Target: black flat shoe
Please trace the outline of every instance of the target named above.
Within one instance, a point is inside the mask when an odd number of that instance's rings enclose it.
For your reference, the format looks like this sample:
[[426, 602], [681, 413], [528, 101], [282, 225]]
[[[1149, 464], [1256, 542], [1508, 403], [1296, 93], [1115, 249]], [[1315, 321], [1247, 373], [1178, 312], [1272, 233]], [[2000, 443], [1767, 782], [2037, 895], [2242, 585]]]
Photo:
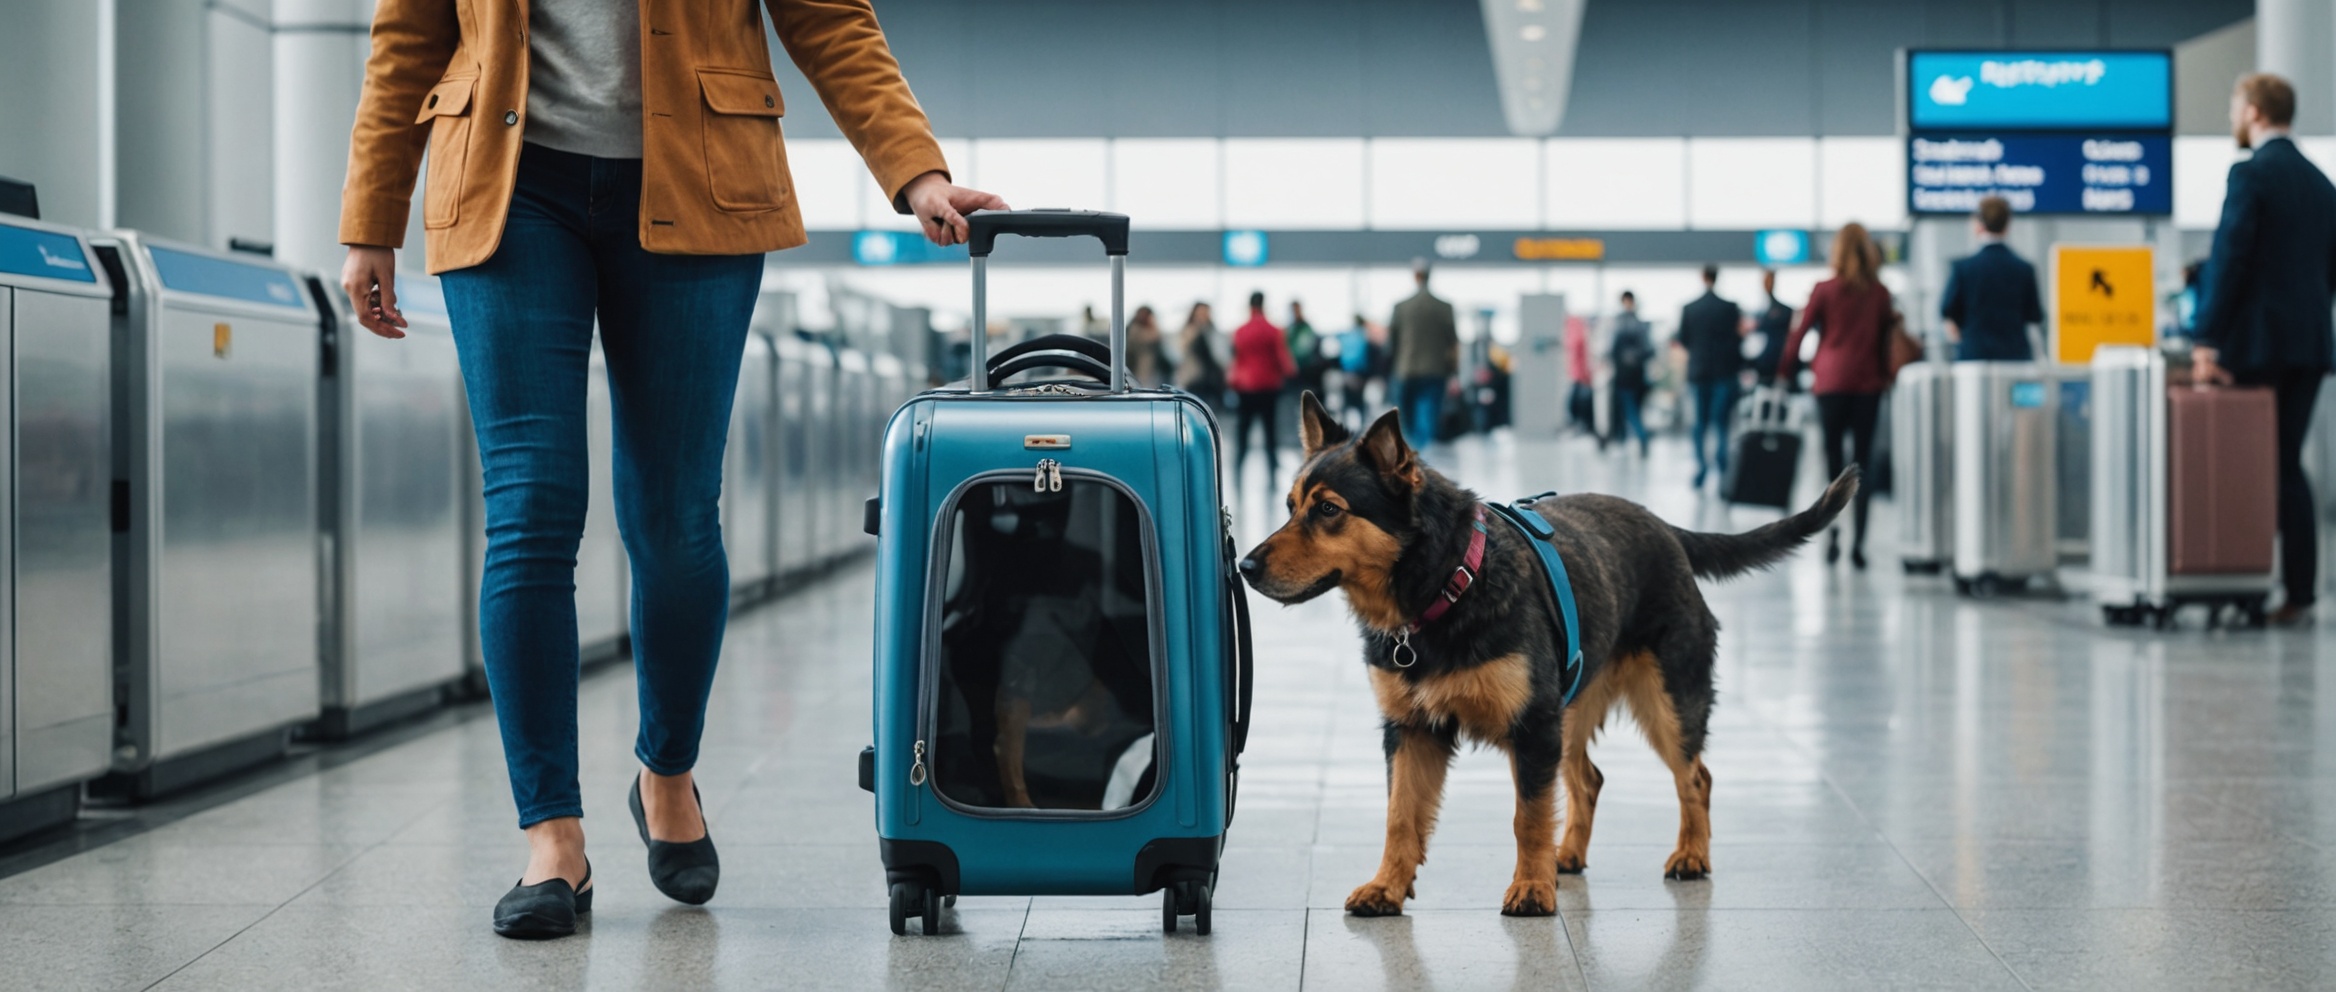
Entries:
[[1861, 548], [1853, 548], [1850, 554], [1851, 564], [1856, 571], [1864, 571], [1868, 564]]
[[[719, 882], [719, 860], [709, 834], [693, 842], [671, 842], [654, 840], [649, 836], [639, 784], [639, 775], [635, 776], [629, 796], [629, 805], [641, 837], [648, 849], [648, 869], [653, 882], [660, 891], [676, 901], [691, 905], [702, 905], [712, 898]], [[702, 800], [693, 783], [693, 799], [697, 799], [703, 824]]]
[[514, 939], [539, 940], [570, 936], [576, 931], [580, 918], [592, 910], [591, 868], [587, 861], [585, 876], [578, 886], [573, 887], [564, 879], [556, 877], [533, 885], [517, 885], [498, 902], [493, 915], [493, 929], [498, 935]]

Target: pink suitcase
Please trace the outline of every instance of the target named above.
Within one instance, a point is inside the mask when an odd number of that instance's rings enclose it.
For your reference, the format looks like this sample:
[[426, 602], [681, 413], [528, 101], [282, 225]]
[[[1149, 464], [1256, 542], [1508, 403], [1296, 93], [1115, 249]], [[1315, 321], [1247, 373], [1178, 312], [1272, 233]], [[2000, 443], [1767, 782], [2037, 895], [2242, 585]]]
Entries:
[[2276, 536], [2276, 414], [2272, 390], [2259, 388], [2199, 390], [2187, 384], [2168, 387], [2168, 575], [2267, 573], [2272, 570]]

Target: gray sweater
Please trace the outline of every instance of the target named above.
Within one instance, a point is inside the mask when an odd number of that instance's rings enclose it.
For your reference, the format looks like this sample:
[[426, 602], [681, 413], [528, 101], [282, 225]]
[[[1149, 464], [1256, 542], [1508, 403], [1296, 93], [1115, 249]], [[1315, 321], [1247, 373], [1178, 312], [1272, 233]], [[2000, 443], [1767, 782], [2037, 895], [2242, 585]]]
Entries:
[[530, 64], [525, 140], [559, 150], [604, 158], [640, 158], [643, 154], [641, 96], [641, 45], [638, 0], [532, 0], [528, 19]]

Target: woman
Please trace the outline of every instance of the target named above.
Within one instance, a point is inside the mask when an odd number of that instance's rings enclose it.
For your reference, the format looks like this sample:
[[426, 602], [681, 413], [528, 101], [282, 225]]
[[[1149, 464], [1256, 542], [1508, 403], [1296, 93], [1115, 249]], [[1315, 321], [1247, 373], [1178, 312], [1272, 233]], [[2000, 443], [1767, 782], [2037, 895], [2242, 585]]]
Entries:
[[1157, 386], [1165, 383], [1173, 366], [1167, 355], [1164, 339], [1154, 309], [1147, 305], [1138, 307], [1127, 326], [1128, 365], [1135, 384], [1142, 386]]
[[1220, 357], [1210, 304], [1203, 302], [1194, 305], [1179, 336], [1179, 359], [1176, 367], [1175, 380], [1178, 387], [1195, 394], [1221, 413], [1227, 381], [1224, 360]]
[[[1795, 374], [1804, 332], [1818, 332], [1818, 350], [1811, 364], [1829, 477], [1837, 477], [1848, 464], [1856, 464], [1871, 478], [1872, 445], [1882, 397], [1888, 385], [1886, 334], [1893, 308], [1891, 292], [1879, 282], [1880, 251], [1861, 224], [1844, 224], [1834, 239], [1830, 260], [1833, 278], [1820, 282], [1813, 290], [1779, 356], [1777, 379], [1789, 384]], [[1860, 486], [1855, 502], [1850, 558], [1853, 567], [1862, 570], [1867, 564], [1864, 552], [1870, 486]], [[1840, 556], [1838, 527], [1828, 530], [1826, 561], [1837, 562]]]
[[[716, 511], [730, 407], [765, 254], [806, 240], [781, 151], [779, 95], [754, 0], [714, 0], [665, 6], [645, 47], [636, 2], [468, 4], [458, 20], [455, 0], [380, 0], [352, 144], [339, 239], [350, 247], [342, 279], [363, 327], [385, 337], [402, 337], [393, 271], [426, 141], [430, 154], [424, 212], [429, 268], [442, 278], [482, 460], [489, 541], [480, 596], [480, 638], [529, 862], [492, 917], [498, 934], [539, 939], [573, 933], [592, 896], [577, 780], [577, 639], [572, 576], [586, 508], [585, 380], [597, 321], [614, 406], [614, 494], [620, 532], [631, 562], [633, 635], [641, 715], [629, 804], [659, 890], [691, 905], [712, 897], [720, 871], [691, 775], [726, 619], [729, 582]], [[964, 240], [966, 211], [1005, 207], [997, 197], [956, 186], [866, 2], [770, 3], [771, 24], [902, 212], [913, 211], [938, 245]]]

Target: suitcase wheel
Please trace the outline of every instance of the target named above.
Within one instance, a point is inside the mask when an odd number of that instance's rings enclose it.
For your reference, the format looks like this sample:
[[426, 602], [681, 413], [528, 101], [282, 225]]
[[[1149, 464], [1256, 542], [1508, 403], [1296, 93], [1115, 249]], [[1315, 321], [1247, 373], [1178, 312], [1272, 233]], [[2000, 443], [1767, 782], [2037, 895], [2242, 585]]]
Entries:
[[894, 882], [890, 888], [890, 925], [894, 935], [908, 935], [907, 921], [910, 916], [919, 917], [921, 934], [935, 935], [940, 932], [941, 909], [945, 905], [954, 905], [954, 896], [943, 897], [936, 889], [908, 882]]
[[1164, 933], [1175, 933], [1178, 928], [1178, 916], [1188, 915], [1194, 917], [1194, 932], [1205, 937], [1212, 932], [1212, 884], [1199, 881], [1184, 881], [1167, 886], [1162, 891]]

